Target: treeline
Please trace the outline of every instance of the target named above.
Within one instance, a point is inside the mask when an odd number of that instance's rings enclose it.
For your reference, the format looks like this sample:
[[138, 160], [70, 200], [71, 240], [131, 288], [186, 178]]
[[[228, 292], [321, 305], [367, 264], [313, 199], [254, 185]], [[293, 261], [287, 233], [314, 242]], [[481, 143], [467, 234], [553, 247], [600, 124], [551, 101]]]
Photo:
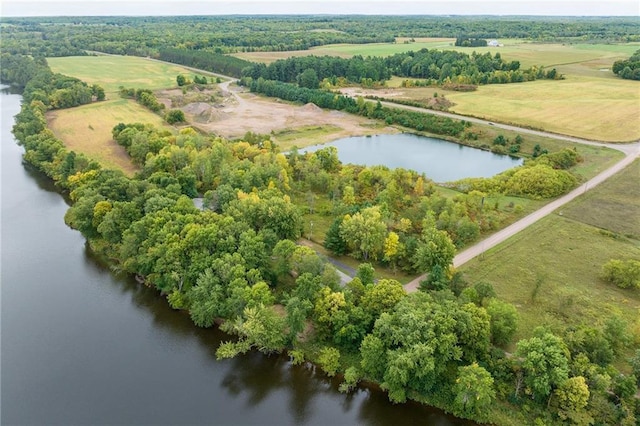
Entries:
[[374, 119], [383, 120], [388, 124], [397, 124], [420, 131], [425, 131], [442, 135], [456, 136], [460, 135], [467, 125], [465, 122], [435, 115], [400, 109], [384, 107], [380, 104], [367, 103], [363, 100], [357, 101], [353, 98], [318, 89], [311, 89], [277, 81], [260, 79], [243, 78], [240, 83], [248, 87], [252, 92], [259, 93], [272, 97], [276, 97], [290, 101], [304, 103], [313, 103], [322, 108], [340, 110]]
[[0, 57], [0, 81], [6, 83], [25, 88], [23, 97], [25, 102], [41, 102], [45, 110], [50, 109], [67, 108], [89, 103], [94, 99], [104, 101], [105, 95], [103, 88], [98, 85], [90, 86], [76, 78], [52, 72], [48, 66], [44, 58], [34, 58], [18, 55], [7, 55], [3, 53]]
[[85, 49], [117, 54], [157, 57], [158, 50], [165, 48], [208, 51], [216, 53], [230, 53], [242, 51], [273, 51], [304, 50], [316, 46], [339, 43], [366, 43], [393, 42], [396, 38], [441, 37], [455, 38], [463, 34], [470, 39], [520, 38], [542, 41], [629, 42], [640, 40], [637, 29], [637, 17], [554, 17], [394, 16], [185, 16], [181, 17], [64, 17], [3, 18], [0, 24], [3, 36], [0, 40], [0, 51], [45, 56], [85, 55]]
[[243, 69], [253, 64], [252, 63], [235, 57], [221, 54], [204, 51], [177, 49], [174, 48], [170, 49], [167, 48], [158, 50], [158, 59], [165, 61], [196, 68], [208, 71], [241, 78]]
[[120, 87], [120, 96], [124, 98], [134, 99], [135, 100], [142, 105], [154, 112], [159, 112], [165, 109], [165, 105], [159, 101], [153, 91], [149, 89], [142, 89], [128, 88]]
[[623, 60], [615, 61], [611, 70], [617, 75], [624, 79], [640, 80], [640, 50], [637, 50], [628, 60]]
[[455, 46], [464, 47], [486, 47], [487, 43], [486, 39], [482, 39], [465, 37], [457, 37], [455, 42]]
[[[262, 64], [253, 64], [242, 71], [243, 76], [255, 79], [261, 78], [299, 84], [311, 88], [317, 88], [323, 79], [335, 85], [338, 78], [353, 83], [364, 83], [368, 81], [381, 83], [395, 75], [406, 77], [427, 79], [429, 84], [488, 84], [521, 82], [547, 78], [552, 79], [562, 78], [554, 69], [547, 71], [542, 67], [532, 67], [522, 70], [519, 61], [505, 62], [497, 52], [494, 57], [490, 52], [481, 54], [474, 52], [470, 55], [462, 52], [421, 49], [417, 52], [411, 51], [384, 58], [378, 57], [363, 57], [358, 55], [348, 59], [328, 56], [320, 57], [315, 56], [295, 57], [278, 60], [268, 65]], [[313, 73], [308, 79], [305, 73]]]
[[420, 51], [401, 53], [385, 58], [385, 62], [391, 73], [403, 77], [430, 79], [434, 82], [448, 82], [464, 84], [498, 84], [522, 82], [540, 79], [556, 79], [561, 77], [554, 69], [547, 71], [542, 67], [533, 66], [527, 69], [521, 69], [519, 61], [506, 62], [502, 59], [500, 53], [493, 55], [489, 52], [482, 54], [474, 52], [470, 55], [462, 52], [421, 49]]
[[371, 79], [376, 82], [388, 80], [392, 75], [383, 58], [375, 57], [362, 58], [359, 54], [351, 58], [345, 58], [326, 56], [314, 56], [292, 57], [275, 61], [268, 65], [256, 63], [244, 69], [242, 73], [244, 77], [250, 77], [256, 80], [260, 78], [292, 83], [298, 82], [301, 74], [307, 70], [313, 70], [316, 76], [316, 84], [313, 88], [317, 88], [319, 81], [326, 79], [345, 78], [350, 82], [360, 83], [364, 79]]

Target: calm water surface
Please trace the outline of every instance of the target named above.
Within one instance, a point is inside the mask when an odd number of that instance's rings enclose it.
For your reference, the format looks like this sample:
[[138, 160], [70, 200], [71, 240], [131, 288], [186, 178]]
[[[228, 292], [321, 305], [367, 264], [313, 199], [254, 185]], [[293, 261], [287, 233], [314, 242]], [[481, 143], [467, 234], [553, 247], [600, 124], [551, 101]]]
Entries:
[[323, 145], [316, 145], [299, 151], [304, 152], [312, 152], [327, 146], [335, 146], [338, 150], [338, 156], [343, 163], [351, 163], [369, 166], [382, 165], [392, 168], [401, 168], [414, 170], [425, 175], [436, 182], [446, 182], [469, 177], [490, 177], [506, 170], [522, 164], [522, 159], [515, 158], [505, 155], [500, 155], [438, 139], [411, 134], [384, 134], [372, 136], [362, 136], [345, 138]]
[[12, 117], [19, 109], [20, 96], [3, 93], [0, 97], [2, 107], [1, 160], [1, 420], [2, 425], [99, 424], [156, 424], [283, 425], [294, 424], [337, 425], [348, 424], [371, 425], [456, 425], [469, 424], [417, 404], [391, 405], [383, 392], [363, 390], [347, 397], [337, 391], [337, 383], [310, 368], [291, 366], [285, 357], [269, 357], [254, 353], [231, 360], [216, 361], [214, 352], [220, 341], [229, 338], [216, 330], [196, 328], [185, 313], [173, 312], [158, 294], [125, 276], [114, 275], [91, 256], [81, 235], [65, 226], [63, 217], [68, 205], [47, 179], [21, 164], [22, 149], [16, 145], [10, 133]]

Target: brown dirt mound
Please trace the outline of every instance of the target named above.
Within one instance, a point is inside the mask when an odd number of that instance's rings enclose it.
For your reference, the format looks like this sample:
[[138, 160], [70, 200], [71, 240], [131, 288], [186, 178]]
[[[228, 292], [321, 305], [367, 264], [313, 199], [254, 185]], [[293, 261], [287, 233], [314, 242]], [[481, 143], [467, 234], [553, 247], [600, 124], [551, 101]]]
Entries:
[[313, 103], [308, 103], [303, 106], [303, 108], [304, 110], [310, 112], [318, 112], [322, 111], [322, 109]]

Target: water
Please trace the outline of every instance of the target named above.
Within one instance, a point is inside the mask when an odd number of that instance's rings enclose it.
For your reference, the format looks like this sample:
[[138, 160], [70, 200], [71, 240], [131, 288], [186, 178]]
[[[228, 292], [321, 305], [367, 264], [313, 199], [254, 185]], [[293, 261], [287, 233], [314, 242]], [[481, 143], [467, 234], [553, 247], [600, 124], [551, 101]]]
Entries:
[[345, 138], [323, 145], [315, 145], [299, 151], [304, 152], [312, 152], [327, 146], [335, 146], [338, 150], [338, 156], [342, 162], [369, 166], [382, 165], [392, 168], [401, 168], [414, 170], [425, 175], [436, 182], [447, 182], [468, 177], [490, 177], [508, 169], [521, 165], [522, 159], [496, 154], [478, 149], [457, 144], [443, 140], [411, 134], [383, 134], [374, 136], [362, 136]]
[[216, 361], [215, 351], [220, 342], [229, 338], [217, 330], [196, 328], [185, 313], [172, 311], [156, 292], [138, 284], [131, 277], [115, 275], [93, 258], [81, 235], [65, 226], [63, 217], [68, 205], [47, 178], [21, 163], [22, 149], [16, 145], [10, 133], [13, 115], [19, 111], [20, 96], [3, 92], [0, 97], [2, 107], [1, 160], [1, 424], [65, 424], [242, 424], [377, 425], [400, 424], [455, 425], [470, 424], [415, 403], [396, 405], [389, 403], [385, 394], [377, 390], [361, 389], [349, 397], [337, 392], [338, 380], [331, 380], [309, 366], [292, 367], [285, 356], [265, 356], [254, 352], [232, 360]]

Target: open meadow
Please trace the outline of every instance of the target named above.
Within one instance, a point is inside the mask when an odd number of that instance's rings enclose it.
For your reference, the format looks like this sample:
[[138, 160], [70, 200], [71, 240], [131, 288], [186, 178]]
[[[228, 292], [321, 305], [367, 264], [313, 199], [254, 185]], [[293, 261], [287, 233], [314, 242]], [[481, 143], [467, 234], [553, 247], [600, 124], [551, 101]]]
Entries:
[[583, 324], [600, 326], [615, 313], [620, 314], [629, 323], [629, 330], [636, 338], [636, 345], [640, 344], [640, 291], [624, 290], [600, 280], [599, 276], [602, 265], [611, 259], [640, 259], [640, 205], [637, 182], [640, 175], [640, 161], [636, 160], [633, 164], [609, 180], [554, 214], [540, 221], [481, 256], [459, 268], [470, 283], [485, 281], [491, 283], [499, 297], [515, 305], [520, 315], [519, 328], [513, 341], [529, 337], [536, 326], [544, 325], [559, 333], [572, 326]]
[[51, 111], [47, 113], [48, 125], [55, 135], [62, 140], [68, 149], [84, 154], [97, 161], [105, 167], [119, 169], [123, 171], [126, 175], [131, 176], [137, 171], [137, 167], [132, 163], [124, 148], [119, 145], [113, 140], [111, 132], [114, 126], [121, 122], [128, 123], [139, 122], [152, 124], [158, 127], [168, 126], [160, 116], [149, 111], [132, 100], [122, 99], [115, 99], [86, 105], [74, 108]]
[[60, 73], [78, 78], [89, 84], [98, 84], [104, 88], [108, 98], [113, 98], [119, 87], [149, 89], [153, 90], [165, 88], [176, 87], [176, 78], [179, 73], [189, 76], [197, 75], [197, 73], [180, 66], [133, 56], [113, 56], [102, 55], [96, 56], [54, 57], [47, 60], [53, 72]]

